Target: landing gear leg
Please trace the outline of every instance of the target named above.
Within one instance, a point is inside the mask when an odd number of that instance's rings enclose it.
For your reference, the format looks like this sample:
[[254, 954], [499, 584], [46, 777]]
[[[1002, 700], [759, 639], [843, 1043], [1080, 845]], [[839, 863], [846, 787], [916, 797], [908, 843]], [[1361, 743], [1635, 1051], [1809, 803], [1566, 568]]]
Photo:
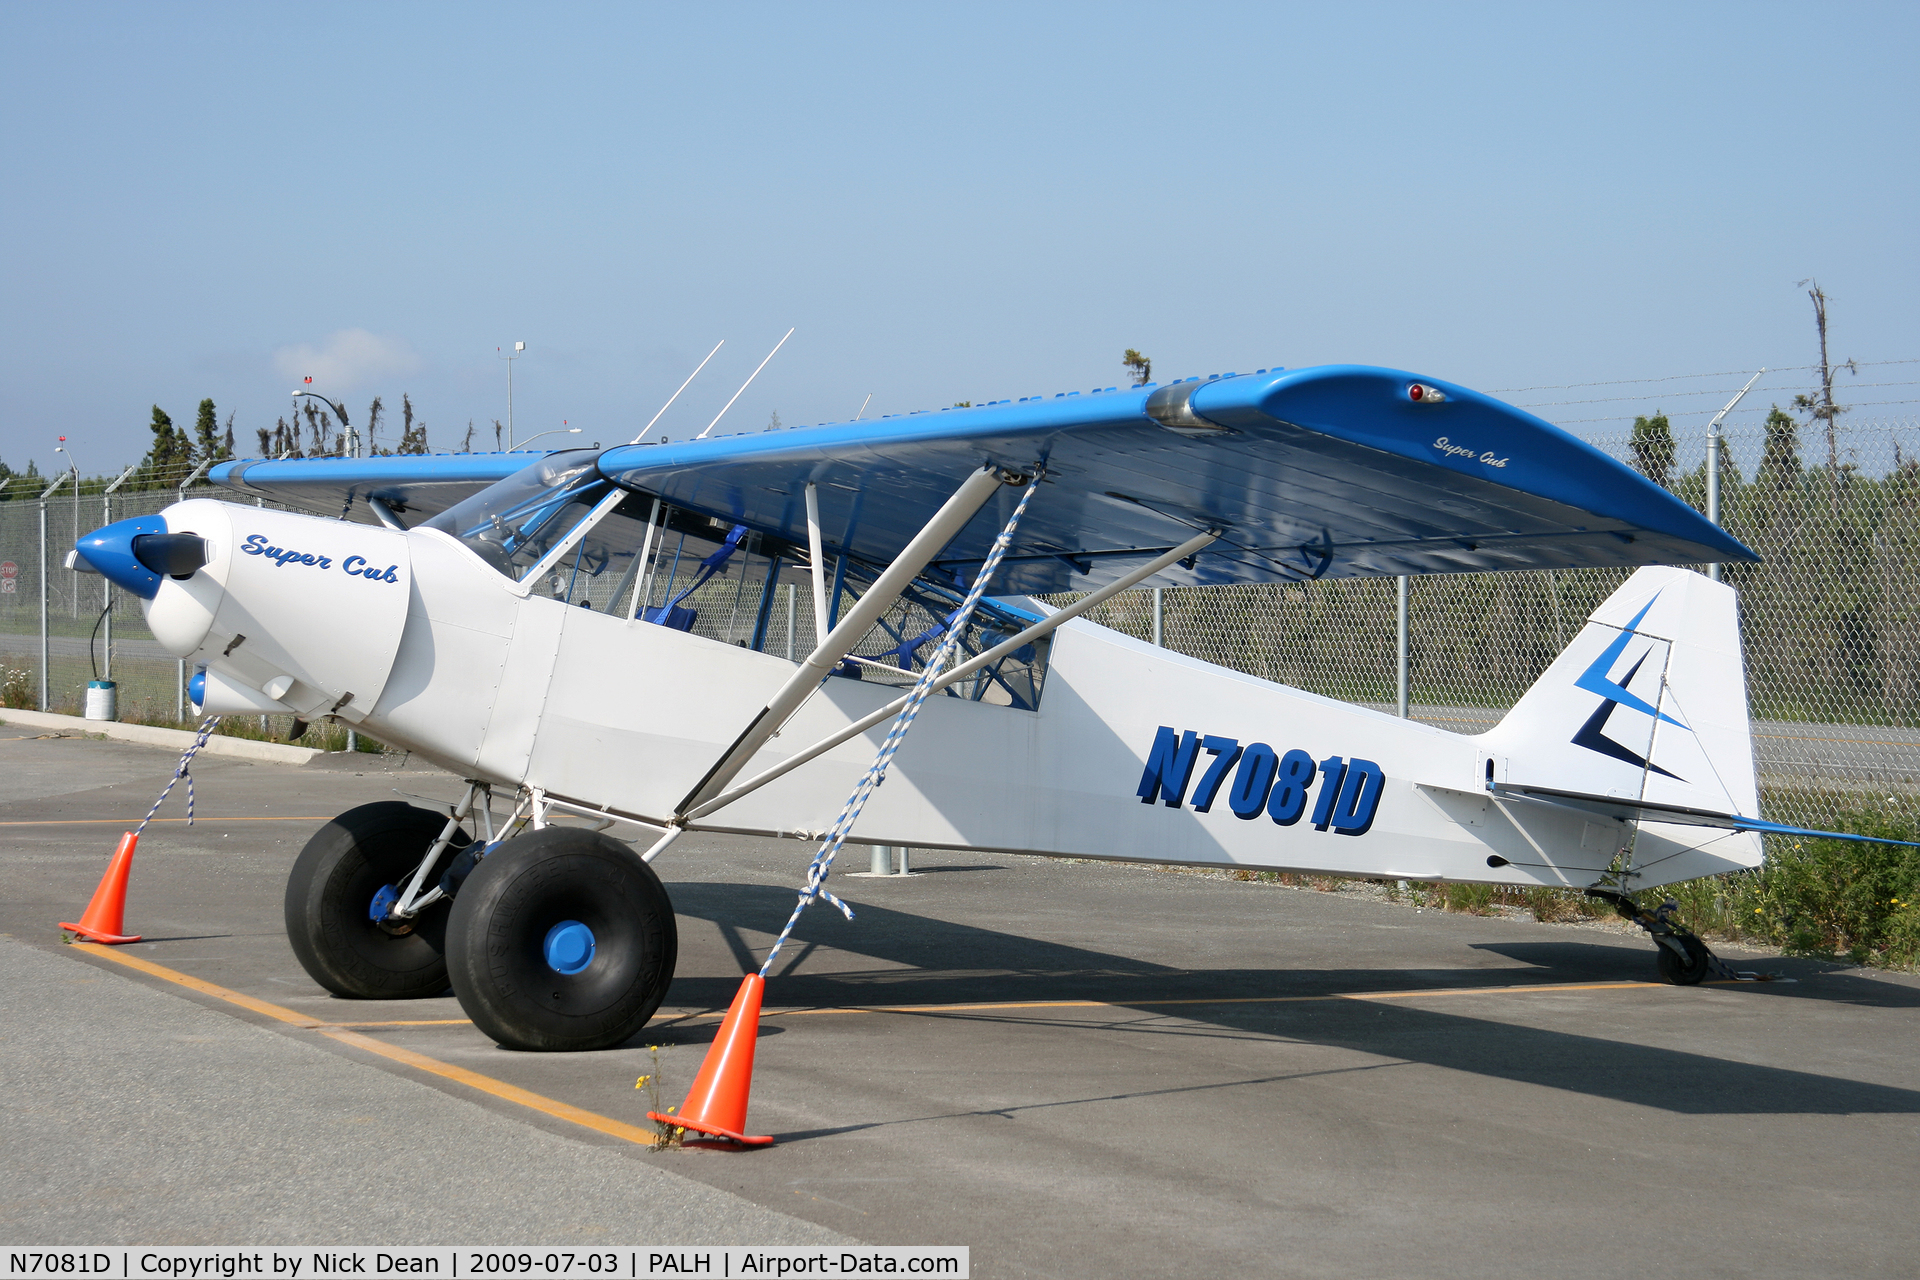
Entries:
[[401, 999], [437, 996], [449, 986], [443, 954], [448, 905], [442, 901], [395, 925], [385, 919], [395, 884], [420, 871], [422, 863], [445, 833], [447, 846], [457, 849], [470, 843], [465, 831], [457, 827], [447, 834], [448, 820], [437, 813], [400, 802], [379, 802], [358, 807], [334, 818], [309, 840], [290, 872], [283, 905], [290, 947], [313, 980], [340, 997], [363, 999]]
[[1780, 980], [1780, 975], [1735, 970], [1714, 955], [1703, 941], [1675, 921], [1679, 905], [1670, 899], [1651, 913], [1643, 912], [1631, 896], [1612, 889], [1589, 888], [1587, 896], [1607, 902], [1624, 918], [1648, 931], [1657, 945], [1657, 969], [1662, 980], [1673, 985], [1696, 985], [1710, 975], [1724, 981], [1759, 982]]

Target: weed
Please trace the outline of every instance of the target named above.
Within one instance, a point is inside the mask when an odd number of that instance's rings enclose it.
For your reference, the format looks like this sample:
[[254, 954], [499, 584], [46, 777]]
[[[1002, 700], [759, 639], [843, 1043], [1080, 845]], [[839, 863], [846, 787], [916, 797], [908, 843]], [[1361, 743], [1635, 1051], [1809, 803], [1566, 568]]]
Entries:
[[1476, 915], [1490, 915], [1494, 913], [1496, 889], [1491, 885], [1475, 883], [1460, 883], [1443, 885], [1445, 908], [1450, 911]]
[[[661, 1086], [663, 1077], [658, 1045], [649, 1045], [651, 1071], [636, 1080], [635, 1088], [644, 1090], [648, 1099], [647, 1111], [659, 1114], [674, 1114], [674, 1106], [662, 1106]], [[652, 1122], [656, 1131], [655, 1151], [682, 1145], [685, 1129], [656, 1120]]]
[[34, 688], [33, 669], [22, 659], [10, 656], [0, 659], [0, 706], [16, 709], [32, 709], [38, 702]]

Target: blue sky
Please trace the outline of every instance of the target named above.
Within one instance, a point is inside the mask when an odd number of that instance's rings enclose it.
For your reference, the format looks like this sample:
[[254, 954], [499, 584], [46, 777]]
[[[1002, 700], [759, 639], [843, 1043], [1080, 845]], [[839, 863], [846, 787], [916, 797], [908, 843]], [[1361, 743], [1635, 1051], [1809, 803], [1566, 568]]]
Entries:
[[[1345, 361], [1397, 366], [1492, 391], [1809, 363], [1815, 349], [1802, 278], [1816, 276], [1830, 296], [1836, 358], [1920, 359], [1916, 5], [1299, 6], [293, 5], [12, 3], [1, 8], [0, 459], [49, 467], [58, 433], [93, 472], [137, 459], [155, 401], [183, 421], [210, 395], [244, 441], [283, 412], [303, 370], [362, 418], [369, 398], [410, 396], [441, 449], [508, 412], [500, 348], [524, 339], [513, 408], [520, 436], [568, 423], [607, 443], [634, 435], [716, 340], [728, 343], [653, 434], [697, 433], [791, 325], [798, 330], [718, 430], [838, 420], [945, 404], [1119, 384], [1124, 347], [1146, 350], [1160, 377]], [[1656, 399], [1596, 403], [1608, 389], [1511, 394], [1578, 432], [1601, 431], [1639, 411], [1713, 408], [1724, 378], [1625, 387]], [[1861, 415], [1920, 418], [1913, 385], [1841, 385]], [[1867, 365], [1857, 383], [1912, 383], [1920, 364]], [[1762, 382], [1754, 409], [1805, 387], [1796, 372]]]

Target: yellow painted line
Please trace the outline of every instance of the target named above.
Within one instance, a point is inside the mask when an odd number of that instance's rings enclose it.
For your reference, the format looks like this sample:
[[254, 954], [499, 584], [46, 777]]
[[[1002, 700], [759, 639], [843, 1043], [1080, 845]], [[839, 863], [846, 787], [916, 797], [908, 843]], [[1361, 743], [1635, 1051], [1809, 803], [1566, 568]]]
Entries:
[[1656, 988], [1668, 984], [1646, 981], [1624, 981], [1604, 983], [1551, 984], [1522, 984], [1497, 987], [1475, 988], [1451, 988], [1372, 993], [1345, 993], [1335, 998], [1359, 1000], [1398, 1000], [1437, 996], [1508, 994], [1546, 992], [1562, 992]]
[[309, 1029], [317, 1029], [323, 1024], [313, 1017], [237, 992], [121, 951], [116, 948], [92, 943], [75, 943], [75, 949], [116, 963], [289, 1024]]
[[659, 1137], [656, 1131], [620, 1122], [404, 1048], [388, 1044], [351, 1030], [331, 1026], [318, 1028], [321, 1034], [337, 1041], [467, 1086], [487, 1094], [613, 1137], [646, 1146], [653, 1146]]
[[471, 1025], [471, 1019], [460, 1019], [331, 1022], [318, 1025], [327, 1027], [342, 1028], [363, 1028], [425, 1026]]
[[239, 993], [152, 962], [96, 944], [76, 944], [76, 948], [201, 993], [302, 1028], [316, 1030], [334, 1040], [462, 1084], [493, 1096], [616, 1138], [648, 1146], [656, 1144], [657, 1132], [620, 1122], [404, 1048], [390, 1045], [346, 1028], [323, 1023], [289, 1009]]
[[[0, 822], [0, 827], [46, 826], [53, 825], [114, 825], [130, 827], [139, 825], [139, 818], [111, 818], [107, 819], [62, 820], [33, 820]], [[233, 823], [238, 822], [331, 821], [332, 817], [298, 816], [212, 817], [197, 815], [193, 821], [197, 823]], [[188, 822], [184, 817], [154, 818], [152, 824]]]
[[[1152, 999], [1104, 1001], [1088, 1000], [882, 1006], [832, 1006], [808, 1008], [764, 1008], [762, 1017], [784, 1017], [863, 1013], [934, 1014], [1039, 1009], [1159, 1007], [1206, 1005], [1303, 1003], [1345, 1000], [1375, 1001], [1420, 999], [1425, 997], [1567, 992], [1656, 988], [1666, 985], [1658, 982], [1626, 981], [1605, 983], [1523, 984], [1493, 987], [1468, 987], [1290, 996]], [[677, 1013], [676, 1020], [724, 1017], [722, 1010]]]

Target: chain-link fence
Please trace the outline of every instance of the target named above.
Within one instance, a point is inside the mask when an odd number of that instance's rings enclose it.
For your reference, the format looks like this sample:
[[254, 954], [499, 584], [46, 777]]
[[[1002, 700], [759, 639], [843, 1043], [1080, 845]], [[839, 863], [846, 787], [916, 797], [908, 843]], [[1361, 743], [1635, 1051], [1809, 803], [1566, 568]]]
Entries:
[[[1764, 557], [1760, 564], [1726, 566], [1725, 581], [1738, 588], [1763, 809], [1769, 819], [1831, 828], [1864, 809], [1920, 808], [1920, 422], [1845, 424], [1827, 441], [1824, 431], [1777, 420], [1726, 434], [1720, 489], [1722, 525]], [[1477, 734], [1497, 723], [1630, 571], [1586, 570], [1417, 577], [1409, 581], [1408, 688], [1411, 717], [1458, 733]], [[1177, 651], [1323, 695], [1395, 709], [1399, 680], [1396, 583], [1388, 578], [1165, 591], [1159, 602], [1161, 642]], [[1698, 508], [1706, 508], [1705, 442], [1619, 435], [1589, 442], [1654, 476]], [[1118, 596], [1090, 613], [1093, 620], [1146, 640], [1155, 634], [1154, 592]]]
[[[1756, 751], [1767, 818], [1810, 825], [1839, 826], [1861, 809], [1920, 808], [1920, 421], [1855, 423], [1834, 431], [1795, 426], [1784, 419], [1727, 433], [1721, 480], [1722, 523], [1764, 557], [1758, 565], [1727, 566], [1726, 581], [1739, 588]], [[94, 673], [118, 682], [122, 719], [171, 720], [181, 714], [181, 668], [146, 632], [136, 599], [117, 591], [104, 621], [105, 583], [60, 567], [76, 537], [101, 523], [159, 511], [181, 495], [173, 488], [40, 499], [14, 482], [0, 508], [0, 678], [6, 703], [77, 713]], [[1588, 613], [1628, 576], [1622, 569], [1416, 577], [1409, 583], [1408, 689], [1412, 717], [1462, 734], [1494, 725], [1579, 629]], [[1177, 651], [1316, 693], [1393, 710], [1398, 688], [1396, 583], [1390, 578], [1165, 591], [1158, 598], [1160, 640]], [[698, 608], [697, 632], [737, 644], [761, 629], [767, 652], [804, 654], [815, 642], [810, 592], [787, 581], [765, 596], [766, 559], [747, 554], [739, 572], [713, 578], [686, 602]], [[1602, 449], [1651, 473], [1695, 506], [1705, 507], [1704, 441], [1590, 437]], [[1147, 640], [1155, 635], [1156, 594], [1137, 590], [1094, 609], [1091, 619]], [[903, 603], [857, 652], [879, 656], [939, 617], [923, 603]], [[673, 583], [692, 581], [683, 567], [654, 581], [648, 604], [663, 604]], [[202, 485], [193, 493], [231, 497]]]
[[70, 477], [48, 498], [39, 497], [53, 479], [12, 480], [0, 505], [0, 702], [10, 706], [80, 715], [90, 679], [110, 679], [117, 685], [118, 719], [151, 723], [176, 723], [188, 716], [183, 665], [160, 646], [146, 626], [138, 597], [110, 587], [103, 578], [63, 567], [78, 537], [106, 523], [160, 512], [186, 495], [235, 499], [231, 492], [201, 483], [183, 491], [180, 482], [194, 476], [190, 473], [151, 478], [144, 486], [104, 494], [102, 481], [89, 479], [75, 499]]

